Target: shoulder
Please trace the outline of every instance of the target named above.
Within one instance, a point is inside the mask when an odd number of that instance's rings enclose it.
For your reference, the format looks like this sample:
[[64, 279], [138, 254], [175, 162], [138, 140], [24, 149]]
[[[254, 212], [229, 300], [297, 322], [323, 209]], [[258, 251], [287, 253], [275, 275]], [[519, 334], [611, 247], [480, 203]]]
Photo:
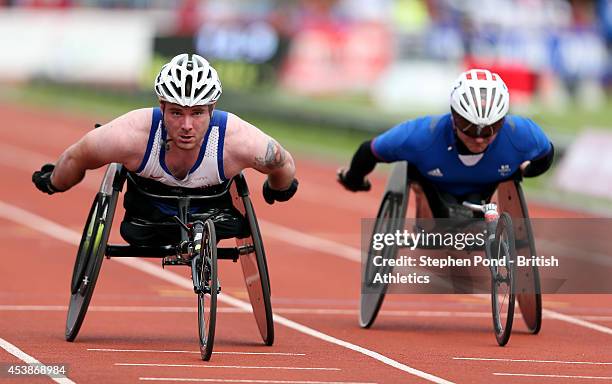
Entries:
[[248, 144], [249, 138], [262, 137], [268, 137], [267, 135], [254, 125], [247, 121], [232, 113], [221, 111], [225, 114], [226, 124], [226, 140], [236, 139], [241, 145]]
[[413, 120], [406, 121], [397, 125], [375, 138], [374, 141], [378, 145], [389, 145], [400, 146], [406, 149], [416, 151], [422, 151], [428, 149], [442, 133], [450, 122], [450, 114], [432, 115], [420, 117]]
[[543, 147], [548, 147], [549, 139], [541, 128], [532, 120], [525, 117], [513, 115], [507, 115], [503, 130], [507, 136], [513, 147], [522, 152], [528, 152]]
[[137, 168], [141, 161], [146, 150], [152, 123], [154, 118], [155, 108], [143, 108], [128, 112], [90, 132], [87, 139], [90, 149], [112, 162], [118, 162], [123, 164], [130, 170]]
[[133, 110], [122, 115], [103, 125], [93, 132], [104, 132], [109, 131], [116, 135], [122, 136], [126, 135], [130, 136], [136, 133], [148, 133], [150, 131], [152, 122], [154, 118], [154, 115], [158, 115], [158, 119], [161, 119], [161, 113], [158, 108], [144, 108]]

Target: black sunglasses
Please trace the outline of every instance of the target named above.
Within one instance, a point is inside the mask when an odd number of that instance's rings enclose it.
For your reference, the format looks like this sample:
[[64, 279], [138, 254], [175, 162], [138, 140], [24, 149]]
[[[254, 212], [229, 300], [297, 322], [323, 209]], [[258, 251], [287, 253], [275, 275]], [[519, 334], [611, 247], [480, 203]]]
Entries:
[[453, 111], [453, 124], [456, 128], [469, 137], [474, 138], [488, 138], [498, 133], [502, 127], [505, 119], [503, 118], [494, 123], [490, 125], [477, 125], [470, 122], [461, 116], [457, 113]]

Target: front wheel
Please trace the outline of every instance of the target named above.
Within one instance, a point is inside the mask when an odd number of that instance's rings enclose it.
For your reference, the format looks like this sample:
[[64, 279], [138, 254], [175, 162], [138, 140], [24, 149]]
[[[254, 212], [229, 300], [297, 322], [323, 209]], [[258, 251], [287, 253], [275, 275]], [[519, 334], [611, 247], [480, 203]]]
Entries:
[[99, 191], [94, 200], [85, 225], [76, 258], [71, 283], [71, 294], [68, 311], [65, 332], [65, 339], [70, 342], [74, 341], [84, 320], [97, 280], [105, 253], [117, 198], [116, 193], [109, 196]]
[[500, 346], [506, 345], [510, 337], [512, 328], [514, 314], [515, 300], [515, 285], [516, 255], [515, 240], [511, 217], [505, 211], [500, 217], [496, 228], [495, 237], [491, 247], [488, 249], [490, 258], [494, 264], [492, 271], [492, 304], [493, 322], [495, 334], [497, 341]]
[[[367, 259], [362, 274], [362, 290], [368, 290], [361, 293], [360, 302], [360, 315], [359, 320], [361, 328], [369, 328], [374, 322], [385, 297], [388, 286], [384, 283], [374, 283], [376, 275], [384, 276], [390, 272], [394, 268], [387, 265], [379, 267], [374, 266], [373, 258], [380, 252], [373, 250], [373, 243], [371, 242], [368, 249]], [[387, 192], [383, 199], [374, 225], [373, 234], [380, 233], [394, 233], [402, 228], [403, 224], [402, 213], [402, 196], [391, 192]], [[384, 248], [382, 256], [384, 260], [392, 260], [396, 258], [397, 250], [397, 246], [390, 246]]]
[[219, 286], [218, 281], [216, 236], [215, 232], [214, 223], [209, 219], [204, 223], [200, 239], [196, 231], [195, 248], [199, 253], [194, 260], [196, 264], [196, 271], [199, 275], [198, 304], [198, 324], [200, 351], [202, 360], [206, 361], [210, 360], [213, 348], [216, 322], [217, 296]]

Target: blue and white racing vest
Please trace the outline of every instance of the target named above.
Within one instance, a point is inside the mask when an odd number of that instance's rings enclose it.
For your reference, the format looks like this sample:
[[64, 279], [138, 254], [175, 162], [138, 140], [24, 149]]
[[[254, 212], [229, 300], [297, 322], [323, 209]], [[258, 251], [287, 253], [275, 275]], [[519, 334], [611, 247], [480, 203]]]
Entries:
[[135, 173], [141, 177], [154, 180], [171, 187], [200, 188], [217, 185], [227, 180], [224, 174], [223, 155], [223, 149], [228, 113], [220, 110], [214, 110], [211, 120], [200, 149], [198, 157], [195, 163], [183, 179], [176, 179], [169, 170], [165, 161], [165, 144], [167, 132], [164, 126], [161, 109], [158, 107], [153, 109], [153, 114], [147, 147], [143, 160]]

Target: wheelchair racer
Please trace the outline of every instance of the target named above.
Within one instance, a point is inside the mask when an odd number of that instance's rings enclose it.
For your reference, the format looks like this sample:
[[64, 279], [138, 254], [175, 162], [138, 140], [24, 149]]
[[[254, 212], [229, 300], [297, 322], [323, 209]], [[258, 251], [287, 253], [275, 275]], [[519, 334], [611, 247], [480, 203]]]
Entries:
[[[236, 115], [214, 108], [223, 91], [216, 70], [202, 57], [197, 55], [179, 54], [162, 67], [155, 80], [154, 89], [159, 101], [159, 107], [133, 110], [88, 133], [77, 142], [66, 149], [55, 164], [46, 164], [32, 175], [32, 180], [38, 189], [49, 194], [66, 191], [81, 181], [88, 169], [95, 169], [111, 163], [121, 163], [131, 174], [124, 199], [125, 217], [121, 225], [121, 236], [132, 245], [154, 245], [175, 243], [180, 237], [180, 230], [171, 217], [177, 214], [176, 205], [152, 198], [138, 191], [143, 190], [160, 195], [204, 194], [213, 193], [246, 168], [252, 168], [268, 176], [263, 185], [263, 195], [267, 203], [288, 201], [296, 192], [298, 187], [293, 157], [278, 142]], [[245, 231], [246, 224], [232, 203], [230, 195], [192, 204], [192, 215], [215, 213], [214, 220], [218, 238], [232, 237]], [[151, 223], [167, 223], [154, 231]]]
[[483, 69], [471, 69], [461, 74], [455, 82], [451, 91], [450, 112], [439, 116], [426, 116], [403, 122], [376, 137], [361, 144], [353, 157], [349, 168], [338, 170], [337, 179], [348, 191], [369, 191], [370, 183], [366, 176], [381, 162], [407, 161], [409, 165], [409, 178], [419, 181], [427, 198], [434, 217], [451, 218], [459, 211], [463, 216], [466, 212], [460, 204], [464, 201], [480, 202], [489, 200], [499, 183], [512, 177], [532, 177], [540, 175], [551, 167], [555, 148], [540, 127], [530, 119], [508, 114], [509, 104], [509, 91], [499, 75]]

